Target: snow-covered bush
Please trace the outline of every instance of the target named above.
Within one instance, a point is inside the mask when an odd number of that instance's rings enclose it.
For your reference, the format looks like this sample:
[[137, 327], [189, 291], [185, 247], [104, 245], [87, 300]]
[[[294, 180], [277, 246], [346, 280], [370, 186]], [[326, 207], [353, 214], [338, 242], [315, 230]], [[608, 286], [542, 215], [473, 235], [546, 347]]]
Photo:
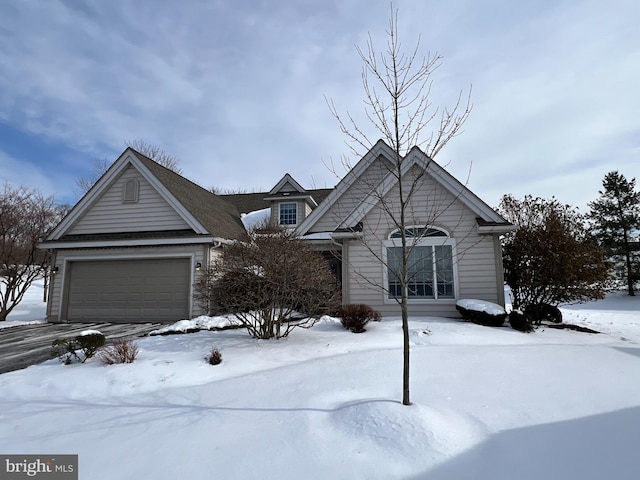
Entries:
[[211, 351], [205, 358], [210, 365], [217, 365], [221, 363], [222, 361], [222, 355], [220, 351], [216, 348], [213, 348]]
[[118, 339], [113, 344], [106, 347], [100, 351], [98, 357], [103, 364], [108, 365], [127, 363], [133, 363], [139, 352], [139, 348], [136, 343], [125, 339]]
[[507, 313], [503, 307], [497, 304], [483, 300], [471, 299], [461, 299], [456, 302], [456, 308], [461, 314], [464, 319], [475, 323], [487, 326], [502, 326], [507, 315]]
[[347, 329], [354, 333], [361, 333], [367, 330], [364, 328], [369, 321], [380, 321], [380, 314], [369, 306], [365, 304], [349, 304], [340, 307], [338, 310], [338, 317], [340, 317], [342, 325]]
[[73, 338], [60, 338], [53, 341], [52, 345], [51, 356], [57, 358], [66, 365], [76, 362], [84, 363], [88, 359], [93, 357], [101, 347], [105, 345], [106, 338], [102, 333], [96, 330], [85, 330], [79, 335]]
[[513, 329], [527, 333], [532, 332], [535, 328], [531, 319], [529, 315], [523, 313], [516, 309], [513, 309], [509, 314], [509, 323]]

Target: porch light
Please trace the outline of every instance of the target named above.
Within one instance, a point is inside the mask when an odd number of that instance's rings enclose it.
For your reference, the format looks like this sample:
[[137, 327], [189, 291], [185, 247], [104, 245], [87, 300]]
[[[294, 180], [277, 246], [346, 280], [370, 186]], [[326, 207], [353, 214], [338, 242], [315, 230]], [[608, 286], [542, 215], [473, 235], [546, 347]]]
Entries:
[[196, 271], [200, 271], [202, 266], [200, 262], [197, 262], [195, 267], [196, 269]]

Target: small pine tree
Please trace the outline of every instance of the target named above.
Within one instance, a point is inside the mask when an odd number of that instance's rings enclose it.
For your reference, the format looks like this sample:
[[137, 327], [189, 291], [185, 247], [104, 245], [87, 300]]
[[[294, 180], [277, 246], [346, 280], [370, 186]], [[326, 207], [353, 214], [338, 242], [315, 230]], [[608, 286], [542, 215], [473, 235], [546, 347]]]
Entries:
[[616, 170], [606, 174], [603, 181], [603, 190], [599, 192], [599, 199], [589, 203], [591, 211], [589, 216], [592, 222], [593, 232], [603, 246], [612, 257], [624, 260], [624, 276], [627, 282], [628, 294], [634, 296], [634, 272], [638, 270], [639, 256], [637, 252], [637, 242], [632, 242], [632, 235], [640, 230], [640, 192], [635, 190], [635, 178], [628, 180]]

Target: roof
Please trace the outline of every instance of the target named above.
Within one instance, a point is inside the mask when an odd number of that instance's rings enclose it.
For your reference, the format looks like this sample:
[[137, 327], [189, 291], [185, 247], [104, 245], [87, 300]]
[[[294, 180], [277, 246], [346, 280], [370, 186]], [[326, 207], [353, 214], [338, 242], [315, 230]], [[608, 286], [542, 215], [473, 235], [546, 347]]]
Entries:
[[218, 196], [154, 161], [133, 149], [131, 149], [136, 156], [162, 184], [206, 229], [213, 236], [231, 239], [238, 239], [243, 237], [245, 230], [240, 218], [239, 211], [230, 203]]
[[[417, 147], [413, 147], [402, 160], [400, 176], [404, 175], [415, 165], [422, 169], [434, 180], [472, 211], [486, 224], [479, 224], [479, 232], [497, 234], [513, 230], [513, 226], [494, 210]], [[347, 190], [367, 169], [374, 162], [394, 158], [395, 152], [383, 140], [379, 140], [347, 174], [336, 187], [333, 192], [321, 206], [313, 211], [299, 226], [299, 231], [302, 235], [306, 234], [321, 217], [330, 210]], [[362, 198], [352, 212], [340, 221], [336, 229], [349, 229], [361, 222], [365, 216], [399, 181], [398, 175], [391, 170], [379, 183], [373, 185], [367, 198]]]
[[[219, 195], [220, 198], [234, 206], [240, 213], [247, 213], [271, 207], [272, 204], [264, 199], [269, 196], [270, 192], [260, 192], [258, 193], [246, 193]], [[308, 194], [319, 204], [334, 190], [331, 188], [307, 190], [304, 192]]]

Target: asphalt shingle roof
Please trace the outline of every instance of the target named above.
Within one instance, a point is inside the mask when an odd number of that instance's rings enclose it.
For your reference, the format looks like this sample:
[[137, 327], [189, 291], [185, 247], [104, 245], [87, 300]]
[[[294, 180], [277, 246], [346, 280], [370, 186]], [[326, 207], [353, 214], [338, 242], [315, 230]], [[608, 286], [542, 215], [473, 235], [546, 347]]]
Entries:
[[[270, 207], [270, 203], [264, 200], [264, 198], [269, 196], [269, 192], [260, 192], [258, 193], [249, 193], [231, 194], [219, 195], [223, 200], [235, 206], [236, 209], [241, 213], [248, 213]], [[331, 188], [306, 190], [306, 193], [310, 194], [313, 199], [319, 204], [326, 198], [333, 189]]]
[[240, 213], [234, 205], [167, 168], [162, 166], [140, 153], [132, 149], [137, 157], [176, 198], [203, 226], [212, 236], [229, 239], [238, 239], [244, 237], [245, 229], [240, 218]]

